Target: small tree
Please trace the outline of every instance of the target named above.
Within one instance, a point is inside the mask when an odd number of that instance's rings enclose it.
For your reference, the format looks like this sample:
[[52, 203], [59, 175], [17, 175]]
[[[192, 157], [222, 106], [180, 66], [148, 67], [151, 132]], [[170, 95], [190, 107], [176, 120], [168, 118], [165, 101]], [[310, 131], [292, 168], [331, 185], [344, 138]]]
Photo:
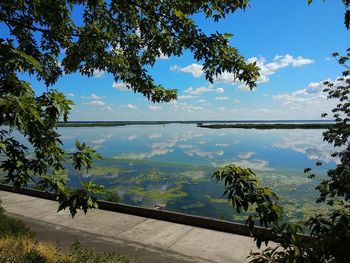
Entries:
[[[103, 70], [113, 75], [116, 81], [123, 81], [129, 89], [142, 94], [153, 102], [168, 102], [177, 98], [177, 91], [156, 84], [145, 67], [153, 66], [160, 55], [179, 56], [186, 50], [190, 50], [196, 60], [202, 62], [206, 78], [212, 83], [215, 76], [225, 71], [233, 73], [237, 79], [253, 89], [259, 74], [255, 63], [247, 63], [234, 47], [229, 46], [230, 34], [215, 33], [208, 36], [196, 25], [191, 16], [198, 13], [204, 14], [207, 18], [216, 21], [239, 9], [245, 9], [248, 5], [248, 0], [175, 1], [113, 0], [1, 0], [0, 5], [0, 22], [3, 27], [0, 38], [0, 153], [4, 160], [0, 163], [0, 168], [6, 172], [6, 182], [17, 188], [30, 183], [55, 192], [60, 203], [59, 209], [69, 208], [73, 216], [80, 207], [86, 212], [88, 208], [96, 206], [96, 200], [91, 194], [100, 192], [103, 188], [91, 182], [82, 183], [81, 189], [69, 189], [66, 184], [67, 177], [63, 165], [68, 156], [76, 169], [89, 169], [93, 158], [99, 157], [94, 150], [77, 141], [76, 146], [78, 151], [74, 154], [67, 156], [61, 148], [60, 136], [55, 128], [56, 122], [62, 119], [66, 122], [73, 102], [53, 87], [57, 80], [65, 74], [79, 73], [91, 77], [95, 70]], [[23, 75], [33, 75], [47, 86], [47, 91], [37, 96], [30, 83], [23, 80]], [[24, 136], [33, 148], [33, 154], [28, 154], [28, 148], [13, 137], [13, 131], [17, 131]], [[75, 10], [82, 14], [81, 21], [73, 21], [72, 14]]]

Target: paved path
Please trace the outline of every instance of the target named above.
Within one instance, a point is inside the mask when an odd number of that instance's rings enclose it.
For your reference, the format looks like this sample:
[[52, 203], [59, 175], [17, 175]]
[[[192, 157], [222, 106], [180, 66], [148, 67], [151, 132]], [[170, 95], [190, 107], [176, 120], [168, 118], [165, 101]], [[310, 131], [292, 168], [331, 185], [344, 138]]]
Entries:
[[71, 242], [76, 234], [84, 246], [95, 248], [99, 250], [109, 251], [113, 250], [142, 262], [229, 262], [233, 263], [242, 262], [248, 256], [251, 249], [255, 250], [253, 238], [195, 227], [120, 213], [98, 210], [89, 211], [86, 216], [81, 212], [72, 219], [67, 211], [56, 212], [58, 207], [56, 202], [14, 193], [0, 191], [0, 197], [3, 201], [2, 205], [8, 214], [21, 219], [30, 226], [41, 240], [59, 241], [64, 246]]

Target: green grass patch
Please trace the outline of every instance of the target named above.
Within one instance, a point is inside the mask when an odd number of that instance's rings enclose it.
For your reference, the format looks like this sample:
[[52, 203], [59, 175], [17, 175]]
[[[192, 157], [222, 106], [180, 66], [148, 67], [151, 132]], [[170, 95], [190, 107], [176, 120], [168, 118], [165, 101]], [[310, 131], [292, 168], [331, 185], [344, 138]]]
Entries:
[[5, 212], [1, 204], [1, 199], [0, 201], [0, 239], [1, 237], [10, 236], [33, 236], [33, 234], [30, 229], [30, 228], [25, 225], [24, 223], [19, 220], [9, 217], [3, 213]]
[[105, 176], [109, 174], [118, 174], [127, 172], [127, 171], [121, 168], [113, 166], [93, 166], [87, 173], [85, 172], [84, 171], [83, 175], [100, 176]]
[[174, 200], [188, 196], [187, 195], [187, 193], [182, 190], [182, 186], [183, 185], [179, 184], [175, 187], [164, 190], [145, 190], [144, 188], [140, 187], [132, 187], [128, 189], [128, 193], [131, 194], [142, 196], [155, 200], [160, 201], [158, 200], [167, 201]]
[[211, 203], [220, 204], [229, 204], [227, 199], [221, 198], [215, 198], [209, 195], [206, 195], [206, 198], [207, 196], [209, 202]]

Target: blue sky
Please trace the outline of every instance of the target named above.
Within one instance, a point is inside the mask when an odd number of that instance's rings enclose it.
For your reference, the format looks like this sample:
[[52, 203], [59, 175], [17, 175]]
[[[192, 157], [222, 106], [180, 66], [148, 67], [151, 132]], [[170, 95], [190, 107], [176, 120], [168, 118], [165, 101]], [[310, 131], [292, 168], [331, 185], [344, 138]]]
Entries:
[[[163, 57], [158, 59], [156, 64], [150, 71], [157, 82], [168, 88], [179, 89], [179, 100], [170, 103], [154, 104], [148, 101], [141, 95], [125, 90], [123, 83], [114, 83], [112, 75], [98, 71], [93, 77], [89, 78], [76, 74], [65, 76], [56, 83], [54, 87], [66, 94], [75, 104], [70, 116], [70, 120], [194, 120], [293, 119], [320, 119], [321, 112], [328, 112], [336, 102], [328, 101], [323, 91], [322, 81], [329, 79], [333, 80], [341, 74], [342, 69], [331, 56], [333, 51], [344, 52], [349, 45], [349, 32], [345, 29], [343, 21], [344, 8], [340, 0], [316, 1], [309, 7], [306, 0], [272, 0], [266, 1], [252, 0], [250, 8], [228, 16], [225, 20], [215, 23], [198, 15], [194, 20], [208, 33], [217, 31], [235, 34], [230, 41], [248, 61], [256, 61], [262, 70], [257, 89], [249, 91], [239, 83], [235, 82], [229, 74], [220, 75], [213, 84], [209, 84], [202, 74], [200, 62], [195, 61], [188, 51], [181, 57]], [[39, 92], [41, 84], [33, 79], [29, 79]]]

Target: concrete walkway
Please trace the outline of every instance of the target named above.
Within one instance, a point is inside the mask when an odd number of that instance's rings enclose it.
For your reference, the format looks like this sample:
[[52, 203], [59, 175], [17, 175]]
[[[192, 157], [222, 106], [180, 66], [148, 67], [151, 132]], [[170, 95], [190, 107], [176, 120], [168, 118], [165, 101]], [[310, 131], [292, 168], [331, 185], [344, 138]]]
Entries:
[[0, 198], [7, 213], [22, 220], [30, 226], [40, 239], [44, 240], [59, 241], [63, 246], [72, 241], [75, 234], [81, 240], [83, 245], [105, 251], [116, 251], [140, 262], [240, 262], [244, 262], [250, 251], [256, 249], [253, 239], [248, 237], [216, 231], [130, 215], [121, 213], [98, 210], [89, 211], [86, 216], [81, 212], [72, 219], [67, 211], [57, 212], [58, 203], [52, 201], [4, 191], [0, 191]]

